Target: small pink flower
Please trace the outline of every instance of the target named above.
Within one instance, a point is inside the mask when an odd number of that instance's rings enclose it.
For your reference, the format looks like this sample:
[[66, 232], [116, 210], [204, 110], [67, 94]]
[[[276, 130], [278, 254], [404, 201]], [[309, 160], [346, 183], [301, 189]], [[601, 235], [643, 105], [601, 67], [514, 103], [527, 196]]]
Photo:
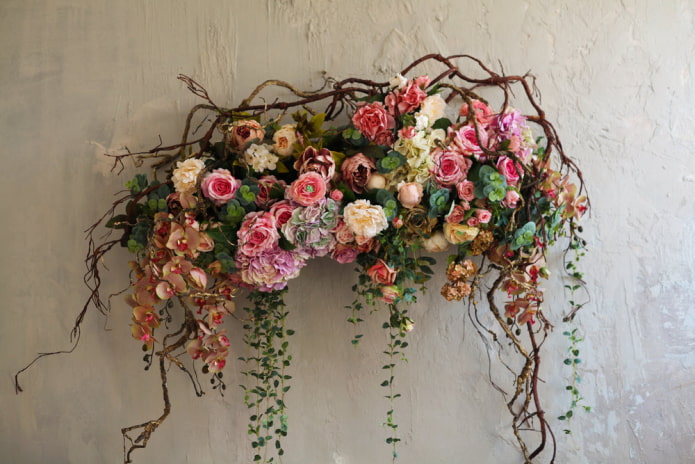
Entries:
[[504, 201], [503, 200], [502, 205], [507, 207], [510, 208], [515, 208], [517, 205], [518, 201], [520, 197], [519, 193], [514, 190], [508, 190], [506, 193]]
[[334, 189], [329, 193], [330, 198], [337, 202], [343, 201], [342, 200], [344, 195], [343, 194], [340, 190], [336, 189]]
[[317, 204], [321, 199], [325, 197], [327, 188], [324, 178], [316, 172], [310, 171], [299, 176], [289, 187], [288, 192], [289, 198], [302, 206], [309, 206]]
[[469, 202], [474, 200], [475, 196], [474, 193], [475, 187], [474, 183], [468, 180], [463, 180], [456, 185], [457, 192], [459, 199], [464, 200]]
[[476, 227], [479, 225], [480, 221], [476, 216], [471, 216], [467, 221], [467, 225], [471, 227]]
[[391, 304], [395, 302], [401, 295], [400, 291], [398, 287], [394, 285], [390, 285], [388, 286], [384, 286], [380, 288], [381, 292], [381, 295], [380, 299], [386, 303]]
[[[479, 100], [472, 100], [473, 113], [475, 118], [477, 122], [485, 127], [487, 127], [493, 118], [493, 110], [486, 104]], [[463, 117], [468, 118], [469, 114], [469, 107], [468, 103], [463, 103], [459, 111], [460, 116]]]
[[462, 222], [465, 216], [466, 210], [462, 206], [457, 204], [458, 205], [454, 205], [450, 213], [445, 217], [445, 221], [448, 223], [458, 224]]
[[417, 135], [417, 131], [414, 126], [406, 126], [399, 130], [398, 134], [400, 139], [411, 139]]
[[[390, 113], [394, 115], [398, 114], [403, 115], [416, 109], [422, 102], [427, 97], [427, 93], [418, 84], [418, 80], [409, 81], [402, 89], [395, 90], [387, 95], [385, 99], [386, 106], [389, 108]], [[425, 81], [419, 78], [422, 84], [427, 85], [428, 81]]]
[[206, 175], [201, 183], [201, 189], [205, 197], [209, 198], [218, 206], [223, 205], [233, 198], [242, 182], [234, 178], [228, 170], [224, 169], [215, 169], [213, 172]]
[[486, 224], [487, 223], [491, 220], [492, 214], [489, 210], [485, 209], [477, 209], [474, 214], [478, 218], [480, 223]]

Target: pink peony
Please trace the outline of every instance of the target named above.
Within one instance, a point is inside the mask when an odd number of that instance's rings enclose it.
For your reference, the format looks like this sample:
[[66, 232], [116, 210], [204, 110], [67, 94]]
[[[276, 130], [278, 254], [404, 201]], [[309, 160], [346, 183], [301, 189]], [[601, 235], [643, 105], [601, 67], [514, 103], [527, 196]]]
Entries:
[[392, 130], [395, 126], [395, 121], [392, 115], [391, 116], [380, 102], [374, 102], [376, 103], [366, 104], [359, 107], [352, 117], [352, 121], [355, 127], [369, 140], [380, 145], [391, 145], [393, 142], [393, 135]]
[[244, 218], [241, 227], [237, 233], [238, 241], [238, 253], [249, 257], [258, 255], [272, 249], [277, 245], [279, 238], [275, 216], [269, 212], [251, 212]]
[[233, 199], [236, 192], [241, 185], [241, 181], [234, 178], [228, 170], [224, 169], [216, 169], [205, 176], [201, 184], [201, 189], [205, 197], [211, 200], [217, 205], [222, 205]]
[[303, 206], [310, 206], [315, 204], [326, 195], [326, 183], [323, 176], [315, 172], [311, 171], [301, 175], [292, 183], [287, 191], [290, 199]]
[[488, 224], [492, 217], [492, 213], [489, 210], [485, 209], [479, 209], [475, 211], [475, 216], [479, 219], [480, 223], [486, 224], [487, 222]]
[[438, 148], [433, 151], [432, 156], [434, 165], [431, 171], [438, 185], [442, 187], [450, 187], [455, 185], [465, 179], [468, 172], [472, 164], [471, 160], [463, 156], [457, 152]]

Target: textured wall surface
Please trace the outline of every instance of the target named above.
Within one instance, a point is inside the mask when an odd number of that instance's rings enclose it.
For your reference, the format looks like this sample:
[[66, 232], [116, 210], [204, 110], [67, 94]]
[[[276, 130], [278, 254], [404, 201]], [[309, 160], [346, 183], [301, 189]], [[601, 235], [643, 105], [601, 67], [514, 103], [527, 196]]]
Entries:
[[[0, 454], [1, 463], [119, 463], [123, 451], [119, 428], [153, 418], [161, 409], [158, 373], [143, 371], [138, 344], [129, 338], [129, 308], [117, 297], [110, 318], [89, 313], [80, 345], [73, 355], [44, 359], [23, 376], [24, 393], [15, 397], [11, 376], [38, 352], [69, 348], [68, 332], [89, 291], [82, 285], [85, 230], [108, 206], [127, 178], [112, 175], [102, 153], [126, 146], [135, 152], [178, 137], [187, 111], [197, 101], [175, 77], [182, 72], [200, 81], [219, 104], [238, 103], [261, 80], [278, 77], [306, 89], [318, 86], [323, 70], [336, 77], [386, 78], [425, 52], [470, 53], [509, 73], [533, 72], [543, 93], [543, 105], [560, 132], [566, 151], [583, 167], [595, 208], [585, 227], [590, 253], [584, 263], [592, 298], [577, 323], [585, 335], [582, 394], [595, 411], [575, 417], [572, 436], [563, 435], [563, 424], [553, 420], [560, 447], [558, 463], [691, 463], [695, 454], [695, 308], [695, 163], [692, 156], [695, 143], [695, 6], [690, 0], [558, 1], [373, 1], [301, 0], [293, 1], [1, 0], [0, 7], [0, 137], [2, 149], [0, 291], [2, 296]], [[290, 290], [294, 386], [288, 397], [291, 419], [285, 464], [367, 464], [390, 461], [381, 423], [387, 406], [381, 392], [381, 314], [367, 319], [363, 347], [352, 350], [343, 306], [350, 303], [351, 268], [321, 260], [306, 268]], [[403, 439], [401, 464], [520, 463], [502, 398], [488, 382], [487, 353], [460, 305], [447, 304], [437, 295], [440, 277], [412, 312], [417, 321], [407, 363], [397, 373], [403, 395], [396, 412]], [[174, 411], [135, 461], [159, 463], [244, 463], [249, 455], [237, 365], [231, 363], [225, 378], [231, 388], [223, 398], [211, 392], [198, 400], [184, 377], [173, 371], [169, 377]], [[548, 417], [555, 418], [567, 407], [562, 351], [567, 347], [561, 334], [549, 347], [544, 362]], [[117, 291], [127, 283], [127, 253], [120, 250], [108, 257], [104, 290]], [[562, 282], [558, 277], [548, 287], [550, 319], [558, 322], [564, 311]], [[500, 372], [498, 379], [509, 387], [512, 379]]]

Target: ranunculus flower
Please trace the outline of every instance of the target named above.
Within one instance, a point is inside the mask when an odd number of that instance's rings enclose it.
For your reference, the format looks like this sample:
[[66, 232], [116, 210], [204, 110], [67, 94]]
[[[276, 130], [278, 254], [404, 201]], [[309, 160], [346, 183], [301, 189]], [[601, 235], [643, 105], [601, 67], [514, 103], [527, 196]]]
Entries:
[[416, 182], [408, 182], [410, 183], [401, 182], [398, 186], [398, 200], [405, 208], [410, 209], [419, 204], [423, 195], [423, 188], [421, 184]]
[[289, 187], [287, 191], [290, 199], [303, 206], [308, 206], [316, 204], [319, 200], [325, 197], [327, 188], [325, 179], [318, 173], [311, 171], [299, 176]]
[[391, 114], [396, 115], [396, 114], [403, 115], [417, 108], [427, 97], [427, 93], [413, 80], [408, 82], [403, 88], [393, 91], [386, 96], [385, 103]]
[[369, 158], [362, 153], [358, 153], [344, 160], [341, 166], [341, 173], [342, 179], [349, 188], [356, 193], [360, 194], [364, 192], [365, 188], [368, 184], [373, 173], [376, 169], [376, 165], [373, 159]]
[[353, 233], [368, 239], [374, 237], [384, 230], [388, 227], [388, 222], [382, 207], [379, 205], [372, 205], [368, 200], [360, 199], [352, 203], [348, 204], [345, 208], [343, 213], [345, 222]]
[[516, 185], [520, 177], [519, 172], [516, 166], [514, 161], [510, 158], [505, 156], [501, 156], [497, 161], [496, 166], [499, 173], [504, 177], [505, 177], [508, 185]]
[[397, 271], [391, 267], [382, 259], [378, 259], [376, 263], [367, 270], [367, 274], [375, 284], [386, 285], [390, 285], [394, 284], [397, 276]]
[[391, 145], [393, 142], [393, 135], [392, 130], [395, 126], [395, 121], [393, 117], [380, 102], [373, 102], [375, 103], [365, 104], [359, 107], [352, 117], [352, 121], [355, 127], [369, 140], [380, 145]]
[[479, 232], [479, 228], [468, 226], [469, 225], [445, 223], [443, 227], [445, 237], [448, 242], [455, 245], [461, 244], [465, 242], [474, 240]]
[[459, 199], [469, 201], [469, 202], [475, 200], [474, 190], [475, 192], [475, 187], [474, 183], [468, 180], [464, 180], [456, 184], [456, 188]]
[[326, 182], [330, 181], [333, 177], [335, 173], [335, 162], [329, 149], [323, 148], [317, 151], [314, 147], [307, 147], [304, 151], [294, 163], [294, 168], [301, 174], [309, 172], [316, 172], [322, 176]]
[[439, 186], [444, 187], [450, 187], [455, 185], [466, 178], [466, 176], [472, 164], [471, 160], [463, 156], [458, 152], [437, 148], [432, 153], [433, 165], [431, 172]]
[[253, 120], [243, 120], [234, 122], [225, 135], [225, 141], [227, 145], [238, 149], [243, 148], [248, 143], [256, 139], [262, 141], [265, 135], [265, 131], [257, 121]]
[[205, 197], [211, 200], [217, 205], [223, 205], [233, 198], [241, 184], [241, 181], [234, 178], [228, 170], [224, 169], [216, 169], [206, 175], [201, 183], [201, 189]]
[[279, 240], [279, 231], [278, 233], [275, 217], [272, 213], [259, 211], [247, 214], [242, 223], [241, 227], [237, 233], [238, 241], [238, 253], [248, 256], [256, 256], [275, 247]]
[[435, 231], [428, 239], [424, 240], [423, 245], [426, 251], [433, 253], [437, 253], [445, 251], [450, 245], [450, 244], [446, 239], [443, 232], [439, 231]]
[[296, 126], [293, 124], [284, 125], [273, 134], [273, 150], [282, 157], [289, 156], [294, 150], [294, 144], [297, 143], [298, 139], [296, 131]]
[[184, 161], [178, 161], [172, 175], [172, 179], [176, 192], [183, 193], [190, 193], [195, 191], [197, 179], [201, 171], [206, 167], [202, 160], [195, 158], [189, 158]]

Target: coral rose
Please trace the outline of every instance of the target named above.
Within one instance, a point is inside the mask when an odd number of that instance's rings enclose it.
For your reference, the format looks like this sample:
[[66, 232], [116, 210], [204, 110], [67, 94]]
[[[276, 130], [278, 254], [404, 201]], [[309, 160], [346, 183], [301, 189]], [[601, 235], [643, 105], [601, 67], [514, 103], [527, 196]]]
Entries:
[[386, 262], [379, 258], [376, 263], [370, 267], [367, 271], [368, 275], [375, 284], [386, 285], [393, 285], [397, 276], [397, 271], [390, 267]]
[[366, 104], [359, 107], [352, 117], [352, 121], [355, 127], [369, 140], [380, 145], [391, 145], [393, 142], [393, 135], [392, 130], [395, 126], [395, 121], [393, 117], [379, 101], [374, 103]]
[[315, 204], [326, 195], [326, 183], [323, 176], [315, 172], [311, 171], [301, 175], [292, 183], [287, 191], [290, 199], [303, 206], [310, 206]]

